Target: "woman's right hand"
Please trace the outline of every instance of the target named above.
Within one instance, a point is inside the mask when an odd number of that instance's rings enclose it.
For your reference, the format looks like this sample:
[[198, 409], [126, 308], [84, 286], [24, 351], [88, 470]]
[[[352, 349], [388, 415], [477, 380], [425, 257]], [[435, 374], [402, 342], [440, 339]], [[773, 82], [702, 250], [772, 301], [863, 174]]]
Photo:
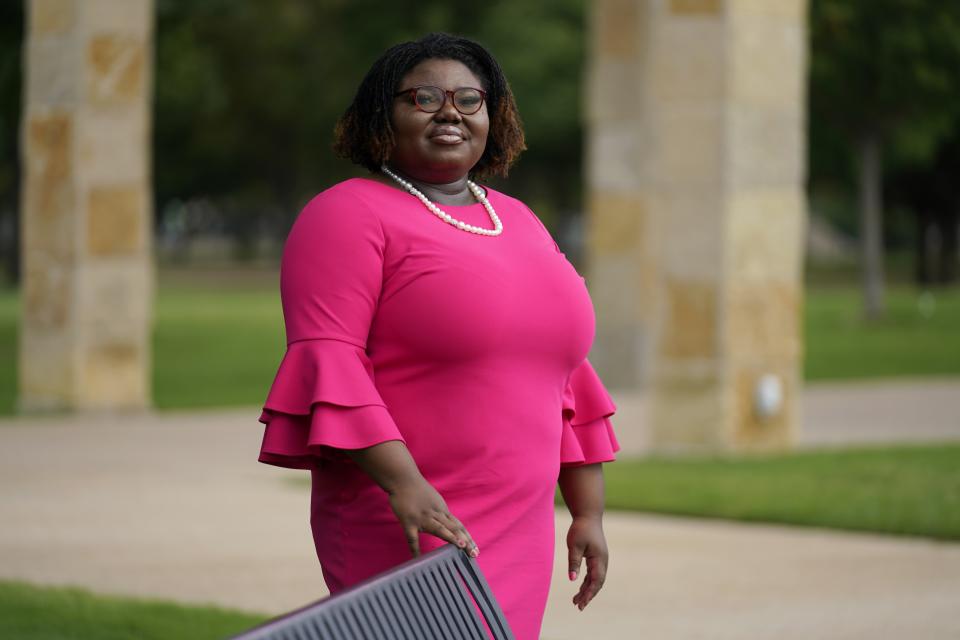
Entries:
[[449, 510], [442, 496], [422, 476], [418, 479], [403, 483], [388, 493], [391, 507], [403, 529], [410, 549], [414, 557], [420, 556], [419, 539], [419, 532], [428, 533], [464, 549], [473, 558], [479, 556], [479, 549], [464, 526]]
[[362, 449], [346, 450], [352, 459], [388, 494], [391, 507], [402, 527], [413, 557], [419, 556], [419, 532], [426, 532], [462, 548], [472, 557], [479, 556], [479, 549], [460, 521], [451, 514], [443, 498], [429, 482], [424, 478], [403, 442], [392, 439]]

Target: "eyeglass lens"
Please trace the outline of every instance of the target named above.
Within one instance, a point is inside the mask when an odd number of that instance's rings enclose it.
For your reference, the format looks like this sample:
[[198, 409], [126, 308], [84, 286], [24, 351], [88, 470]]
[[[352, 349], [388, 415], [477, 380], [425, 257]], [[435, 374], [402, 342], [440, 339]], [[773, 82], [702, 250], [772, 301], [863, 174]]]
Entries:
[[[453, 103], [455, 108], [464, 115], [470, 115], [477, 112], [482, 105], [483, 97], [478, 90], [471, 88], [460, 88], [453, 92]], [[446, 95], [444, 91], [436, 87], [420, 87], [416, 89], [415, 100], [420, 109], [427, 112], [435, 112], [440, 110], [445, 102]]]

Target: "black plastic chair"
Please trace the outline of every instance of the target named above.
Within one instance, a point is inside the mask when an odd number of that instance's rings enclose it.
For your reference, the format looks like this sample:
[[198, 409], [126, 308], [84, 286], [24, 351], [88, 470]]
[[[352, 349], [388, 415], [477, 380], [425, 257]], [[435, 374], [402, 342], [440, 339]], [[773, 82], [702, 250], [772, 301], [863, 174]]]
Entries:
[[455, 546], [448, 544], [334, 595], [264, 623], [238, 636], [234, 640], [488, 640], [513, 640], [513, 635], [504, 616], [476, 562]]

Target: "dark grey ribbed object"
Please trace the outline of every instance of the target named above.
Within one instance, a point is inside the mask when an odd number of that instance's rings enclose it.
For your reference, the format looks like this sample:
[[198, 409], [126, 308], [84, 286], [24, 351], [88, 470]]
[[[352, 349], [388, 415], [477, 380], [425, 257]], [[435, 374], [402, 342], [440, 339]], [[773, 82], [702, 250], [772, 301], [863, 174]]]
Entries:
[[[513, 635], [476, 562], [456, 547], [449, 544], [332, 596], [269, 621], [238, 636], [234, 640], [483, 640], [491, 637], [495, 640], [513, 640]], [[492, 635], [486, 633], [484, 620]]]

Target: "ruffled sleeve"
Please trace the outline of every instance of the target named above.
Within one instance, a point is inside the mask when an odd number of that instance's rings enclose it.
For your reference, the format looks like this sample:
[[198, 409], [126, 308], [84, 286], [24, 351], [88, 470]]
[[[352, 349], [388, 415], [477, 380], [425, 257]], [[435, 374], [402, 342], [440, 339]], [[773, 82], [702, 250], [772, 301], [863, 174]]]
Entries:
[[297, 218], [285, 244], [281, 267], [281, 296], [288, 344], [259, 419], [265, 426], [259, 461], [278, 466], [307, 469], [316, 465], [319, 457], [344, 455], [337, 450], [365, 448], [389, 440], [404, 440], [376, 387], [374, 369], [366, 353], [366, 342], [382, 284], [384, 237], [378, 218], [354, 198], [334, 188], [314, 198]]
[[615, 413], [616, 406], [589, 361], [585, 359], [570, 375], [563, 394], [562, 413], [561, 465], [568, 466], [614, 461], [616, 452], [620, 449], [609, 417]]

